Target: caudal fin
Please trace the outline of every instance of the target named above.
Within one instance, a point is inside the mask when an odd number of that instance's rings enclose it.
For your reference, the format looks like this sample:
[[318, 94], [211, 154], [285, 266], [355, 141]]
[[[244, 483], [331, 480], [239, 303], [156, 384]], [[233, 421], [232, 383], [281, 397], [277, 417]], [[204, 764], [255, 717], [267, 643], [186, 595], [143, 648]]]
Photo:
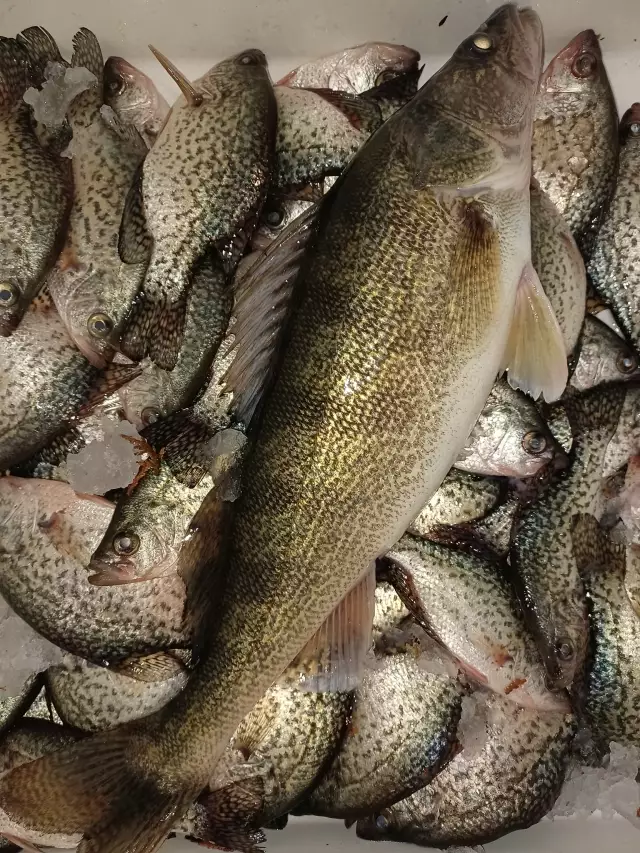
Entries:
[[165, 370], [172, 370], [177, 361], [183, 337], [186, 307], [186, 298], [170, 302], [163, 295], [147, 287], [137, 297], [121, 343], [121, 351], [130, 358], [138, 362], [147, 354], [157, 366]]
[[200, 791], [175, 791], [156, 783], [152, 769], [136, 745], [147, 742], [131, 736], [137, 724], [131, 724], [82, 741], [67, 748], [20, 766], [0, 779], [0, 806], [15, 822], [29, 827], [33, 832], [74, 834], [82, 832], [83, 838], [77, 850], [82, 853], [154, 853]]

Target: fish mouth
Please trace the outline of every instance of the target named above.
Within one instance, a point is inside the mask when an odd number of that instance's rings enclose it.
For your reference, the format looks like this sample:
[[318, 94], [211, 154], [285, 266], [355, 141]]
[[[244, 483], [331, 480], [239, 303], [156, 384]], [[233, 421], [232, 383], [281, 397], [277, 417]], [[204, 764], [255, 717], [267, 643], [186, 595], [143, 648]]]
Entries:
[[93, 573], [88, 576], [89, 583], [96, 586], [109, 586], [130, 583], [145, 580], [139, 576], [136, 565], [132, 560], [126, 558], [122, 558], [112, 562], [98, 559], [92, 559], [89, 564], [88, 571]]

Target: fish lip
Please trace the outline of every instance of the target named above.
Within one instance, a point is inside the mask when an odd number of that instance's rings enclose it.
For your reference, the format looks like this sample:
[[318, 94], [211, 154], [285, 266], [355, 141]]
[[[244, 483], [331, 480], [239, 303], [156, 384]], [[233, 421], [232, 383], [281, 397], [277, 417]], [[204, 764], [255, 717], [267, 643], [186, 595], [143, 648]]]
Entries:
[[[92, 558], [87, 568], [89, 575], [88, 579], [90, 584], [97, 586], [112, 585], [126, 582], [126, 577], [135, 580], [138, 576], [136, 566], [134, 562], [127, 558], [120, 558], [113, 560], [105, 560], [97, 558]], [[123, 579], [118, 580], [119, 577]]]

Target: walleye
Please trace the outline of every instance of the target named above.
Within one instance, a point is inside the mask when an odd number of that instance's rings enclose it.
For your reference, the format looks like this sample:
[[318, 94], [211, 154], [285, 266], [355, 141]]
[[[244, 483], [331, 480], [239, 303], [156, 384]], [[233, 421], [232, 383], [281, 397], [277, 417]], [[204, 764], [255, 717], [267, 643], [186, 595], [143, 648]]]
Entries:
[[147, 353], [158, 366], [169, 371], [175, 366], [183, 335], [187, 295], [191, 286], [193, 265], [212, 247], [219, 255], [228, 272], [234, 272], [265, 200], [273, 165], [276, 106], [263, 52], [250, 49], [220, 63], [192, 84], [169, 61], [155, 50], [156, 57], [178, 83], [183, 94], [173, 106], [160, 135], [149, 152], [129, 193], [121, 229], [119, 246], [121, 258], [128, 264], [148, 262], [148, 269], [122, 341], [122, 352], [137, 361]]
[[624, 115], [620, 124], [620, 158], [618, 178], [613, 195], [596, 238], [593, 252], [588, 267], [590, 278], [594, 287], [611, 308], [620, 326], [639, 354], [640, 352], [640, 278], [637, 271], [640, 254], [637, 243], [640, 236], [640, 180], [637, 175], [640, 164], [640, 103], [635, 103]]
[[379, 42], [368, 42], [304, 64], [290, 72], [278, 82], [278, 86], [317, 88], [326, 88], [353, 94], [360, 94], [389, 80], [404, 72], [417, 69], [421, 57], [418, 52], [406, 46]]
[[[157, 714], [18, 769], [0, 782], [0, 806], [17, 820], [25, 815], [41, 831], [62, 823], [89, 835], [93, 849], [126, 850], [134, 840], [137, 853], [153, 851], [205, 786], [238, 724], [339, 605], [355, 624], [370, 616], [367, 582], [373, 561], [391, 547], [441, 482], [457, 456], [488, 395], [510, 338], [506, 364], [526, 383], [553, 396], [562, 392], [566, 379], [564, 347], [547, 302], [536, 304], [548, 317], [531, 372], [520, 342], [521, 324], [509, 335], [512, 319], [522, 320], [532, 291], [541, 300], [530, 262], [529, 183], [533, 105], [541, 66], [542, 32], [537, 14], [508, 5], [493, 13], [406, 107], [394, 114], [363, 147], [322, 207], [317, 233], [302, 266], [299, 300], [291, 320], [279, 370], [264, 408], [260, 432], [247, 462], [243, 492], [236, 509], [223, 605], [205, 654], [184, 691]], [[240, 332], [234, 365], [249, 364], [243, 383], [237, 371], [226, 380], [238, 399], [262, 368], [259, 357], [242, 359]], [[148, 157], [162, 150], [176, 109]], [[244, 344], [257, 354], [268, 340], [252, 340]], [[45, 806], [33, 793], [44, 785], [49, 793]], [[333, 652], [343, 647], [335, 633], [329, 644]]]
[[41, 145], [34, 132], [29, 107], [23, 100], [24, 92], [36, 76], [25, 47], [13, 39], [0, 38], [0, 147], [3, 152], [3, 167], [0, 176], [0, 230], [2, 247], [0, 265], [0, 336], [9, 336], [20, 323], [30, 302], [38, 293], [59, 252], [67, 216], [69, 195], [59, 160]]
[[73, 133], [72, 148], [73, 195], [69, 223], [64, 248], [47, 282], [52, 298], [74, 342], [89, 360], [101, 369], [112, 359], [117, 349], [126, 318], [145, 274], [146, 263], [124, 264], [118, 253], [117, 239], [129, 187], [146, 152], [146, 146], [134, 126], [121, 122], [110, 108], [104, 106], [102, 92], [103, 62], [101, 48], [94, 34], [84, 27], [74, 37], [73, 67], [86, 67], [96, 78], [94, 85], [74, 98], [67, 115]]
[[584, 257], [588, 258], [601, 220], [603, 210], [614, 189], [618, 166], [618, 115], [614, 97], [604, 65], [598, 37], [593, 30], [585, 30], [579, 34], [551, 60], [542, 77], [536, 107], [533, 142], [533, 173], [541, 188], [549, 197], [568, 223], [578, 246]]
[[110, 56], [104, 66], [103, 98], [106, 104], [111, 107], [121, 122], [134, 126], [149, 148], [153, 145], [170, 111], [169, 105], [150, 78], [140, 70], [119, 56]]

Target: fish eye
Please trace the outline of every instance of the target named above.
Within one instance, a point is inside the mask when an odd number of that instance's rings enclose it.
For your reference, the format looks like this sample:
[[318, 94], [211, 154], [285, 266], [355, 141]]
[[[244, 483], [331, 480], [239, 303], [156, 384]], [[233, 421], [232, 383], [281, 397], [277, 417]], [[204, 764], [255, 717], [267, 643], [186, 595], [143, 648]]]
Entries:
[[587, 78], [593, 76], [598, 67], [598, 59], [593, 53], [586, 52], [579, 55], [574, 61], [572, 67], [572, 73], [575, 77], [582, 78]]
[[471, 37], [471, 47], [477, 52], [484, 55], [493, 49], [494, 45], [492, 38], [486, 33], [477, 33]]
[[522, 448], [528, 453], [535, 456], [539, 455], [545, 451], [547, 447], [547, 439], [542, 433], [535, 431], [529, 431], [524, 437], [522, 441]]
[[279, 228], [283, 224], [285, 217], [285, 212], [283, 208], [279, 207], [269, 210], [265, 215], [265, 221], [268, 226], [273, 229]]
[[630, 133], [635, 136], [636, 136], [640, 135], [640, 123], [638, 122], [633, 122], [629, 127]]
[[160, 414], [158, 410], [152, 407], [145, 407], [141, 412], [141, 419], [144, 424], [148, 426], [157, 422], [160, 418]]
[[2, 282], [0, 285], [0, 307], [4, 308], [13, 306], [18, 300], [18, 294], [19, 296], [18, 288], [10, 282]]
[[622, 352], [617, 356], [616, 363], [617, 369], [623, 374], [629, 374], [636, 370], [638, 366], [638, 360], [635, 355]]
[[125, 88], [125, 81], [120, 78], [112, 78], [107, 84], [108, 95], [121, 95]]
[[396, 77], [396, 73], [389, 69], [383, 71], [376, 77], [375, 82], [375, 86], [379, 86], [386, 82], [390, 81]]
[[264, 64], [263, 55], [258, 51], [247, 51], [246, 53], [240, 54], [236, 60], [238, 64], [246, 66]]
[[117, 554], [127, 556], [134, 554], [139, 550], [140, 544], [140, 539], [136, 534], [123, 532], [116, 535], [113, 540], [113, 549]]
[[98, 312], [90, 316], [87, 322], [88, 331], [93, 337], [100, 338], [105, 338], [110, 334], [113, 328], [113, 324], [110, 318], [105, 313]]
[[567, 662], [573, 659], [575, 652], [574, 646], [572, 642], [569, 638], [564, 637], [559, 639], [556, 643], [555, 649], [557, 657], [563, 662]]
[[389, 826], [387, 818], [381, 814], [376, 817], [375, 822], [377, 828], [381, 830], [386, 830]]

